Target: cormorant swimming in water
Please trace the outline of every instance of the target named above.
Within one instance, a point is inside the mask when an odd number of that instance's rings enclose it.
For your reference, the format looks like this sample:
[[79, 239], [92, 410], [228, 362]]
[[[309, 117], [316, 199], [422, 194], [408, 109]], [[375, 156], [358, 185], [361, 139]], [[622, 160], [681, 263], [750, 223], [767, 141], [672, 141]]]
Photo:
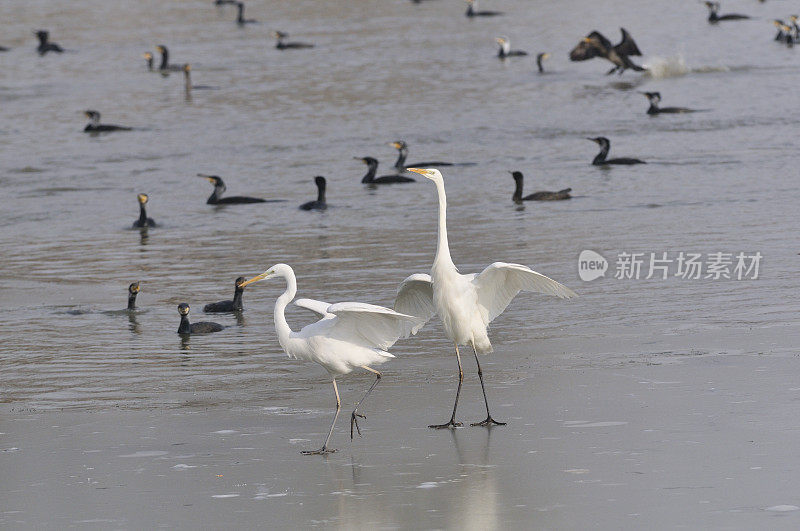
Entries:
[[137, 195], [140, 209], [140, 214], [137, 221], [133, 222], [133, 228], [137, 228], [156, 227], [157, 225], [153, 219], [148, 217], [145, 209], [145, 205], [148, 201], [149, 198], [147, 194], [141, 193]]
[[192, 90], [218, 90], [218, 87], [211, 86], [205, 85], [193, 85], [191, 81], [191, 64], [184, 64], [182, 68], [184, 73], [185, 87], [186, 92], [188, 93]]
[[372, 184], [376, 185], [381, 184], [389, 184], [400, 183], [415, 182], [415, 179], [397, 174], [395, 175], [386, 175], [375, 178], [375, 174], [379, 163], [375, 158], [369, 157], [354, 157], [354, 158], [362, 161], [369, 167], [366, 175], [362, 178], [361, 182], [364, 184]]
[[538, 53], [536, 59], [537, 67], [540, 74], [545, 72], [543, 66], [543, 61], [548, 59], [551, 55], [548, 53]]
[[522, 195], [523, 187], [523, 174], [518, 171], [510, 172], [515, 182], [515, 190], [511, 199], [516, 203], [520, 203], [523, 201], [544, 201], [563, 200], [570, 199], [571, 188], [567, 188], [556, 192], [548, 191], [539, 191], [523, 197]]
[[291, 49], [300, 49], [313, 48], [314, 44], [309, 43], [297, 42], [284, 42], [284, 39], [288, 38], [289, 34], [284, 32], [278, 31], [273, 31], [273, 37], [277, 40], [275, 47], [280, 50]]
[[242, 25], [258, 22], [254, 19], [244, 19], [244, 12], [245, 4], [240, 1], [236, 2], [237, 10], [237, 16], [236, 23], [241, 26]]
[[133, 128], [111, 124], [100, 124], [100, 112], [93, 110], [87, 110], [83, 113], [92, 121], [84, 127], [84, 132], [101, 132], [124, 131], [129, 131]]
[[145, 58], [147, 66], [149, 71], [153, 71], [153, 57], [152, 53], [148, 52], [144, 52], [143, 57]]
[[659, 107], [658, 105], [661, 100], [660, 92], [641, 92], [648, 99], [650, 106], [647, 111], [647, 115], [655, 115], [665, 113], [689, 113], [696, 112], [695, 110], [683, 107]]
[[624, 158], [606, 159], [610, 148], [610, 140], [604, 137], [598, 137], [594, 138], [586, 138], [600, 145], [601, 150], [595, 157], [592, 162], [592, 165], [598, 166], [611, 165], [625, 165], [644, 164], [647, 162], [634, 158]]
[[746, 15], [738, 14], [732, 14], [718, 15], [718, 11], [720, 7], [720, 3], [715, 1], [706, 1], [704, 2], [709, 11], [708, 22], [712, 24], [716, 23], [720, 21], [731, 20], [738, 20], [749, 19], [750, 17]]
[[232, 4], [236, 4], [238, 0], [214, 0], [213, 4], [218, 6], [223, 5]]
[[135, 302], [136, 302], [136, 298], [140, 290], [138, 281], [130, 284], [128, 288], [128, 299], [127, 310], [131, 311], [136, 309]]
[[159, 71], [163, 72], [176, 71], [183, 71], [183, 65], [171, 64], [169, 62], [169, 52], [166, 46], [162, 45], [157, 45], [156, 49], [161, 55], [161, 62], [159, 66]]
[[506, 37], [502, 36], [495, 39], [495, 40], [499, 46], [497, 57], [503, 59], [507, 57], [516, 56], [528, 56], [527, 52], [520, 50], [511, 50], [510, 45], [510, 40]]
[[4, 46], [0, 46], [0, 52], [6, 52], [10, 50], [10, 48]]
[[203, 334], [221, 331], [225, 327], [217, 323], [211, 322], [201, 322], [190, 324], [188, 316], [190, 308], [187, 303], [182, 303], [178, 305], [178, 311], [181, 317], [180, 324], [177, 333], [182, 335], [193, 334]]
[[39, 41], [39, 44], [37, 48], [37, 51], [41, 57], [42, 56], [51, 51], [61, 53], [64, 51], [62, 47], [55, 43], [49, 41], [49, 32], [45, 30], [39, 30], [35, 32], [35, 33]]
[[468, 7], [465, 15], [470, 18], [479, 16], [482, 17], [503, 15], [503, 12], [495, 11], [477, 11], [477, 0], [466, 0], [468, 4]]
[[597, 31], [593, 31], [586, 37], [569, 53], [570, 61], [582, 61], [597, 57], [605, 58], [616, 66], [606, 73], [610, 74], [618, 70], [621, 75], [626, 69], [630, 68], [636, 71], [643, 71], [647, 69], [633, 63], [628, 56], [641, 56], [641, 52], [630, 35], [624, 28], [620, 28], [622, 35], [622, 40], [616, 45], [612, 46], [610, 41]]
[[265, 203], [267, 200], [259, 198], [244, 196], [222, 197], [226, 189], [224, 182], [219, 176], [208, 175], [204, 174], [197, 174], [197, 176], [205, 178], [214, 185], [214, 190], [207, 200], [207, 204], [232, 204], [255, 203]]
[[325, 193], [326, 195], [326, 180], [323, 176], [318, 176], [313, 178], [318, 190], [317, 200], [309, 201], [303, 204], [299, 207], [302, 210], [325, 210], [327, 207]]
[[233, 300], [227, 300], [214, 303], [210, 303], [204, 306], [203, 311], [206, 313], [239, 312], [243, 311], [242, 298], [244, 288], [240, 285], [247, 279], [244, 277], [238, 277], [235, 281], [235, 290]]
[[[389, 144], [398, 150], [398, 157], [394, 165], [395, 168], [400, 171], [405, 171], [405, 168], [410, 167], [428, 167], [451, 166], [457, 165], [455, 163], [439, 161], [423, 162], [412, 164], [406, 164], [406, 160], [408, 153], [408, 146], [404, 141], [400, 140]], [[474, 163], [463, 163], [460, 165], [470, 165]]]

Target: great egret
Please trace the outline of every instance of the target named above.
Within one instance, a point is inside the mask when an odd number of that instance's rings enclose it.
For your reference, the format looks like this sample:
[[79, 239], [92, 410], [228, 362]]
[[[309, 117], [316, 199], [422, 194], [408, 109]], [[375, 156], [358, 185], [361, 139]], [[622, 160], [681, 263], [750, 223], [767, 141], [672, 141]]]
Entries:
[[488, 354], [493, 350], [487, 334], [488, 324], [503, 312], [520, 290], [532, 291], [562, 298], [576, 297], [575, 293], [561, 284], [522, 265], [499, 262], [495, 262], [478, 274], [460, 274], [451, 259], [448, 242], [446, 223], [446, 198], [443, 177], [437, 169], [407, 168], [435, 182], [438, 191], [439, 209], [438, 244], [430, 275], [424, 274], [414, 274], [405, 279], [398, 289], [395, 305], [396, 311], [420, 317], [423, 322], [410, 330], [415, 334], [435, 313], [439, 315], [448, 338], [453, 341], [457, 358], [459, 383], [451, 418], [448, 423], [428, 426], [432, 428], [453, 428], [461, 425], [455, 418], [463, 377], [459, 346], [468, 344], [473, 347], [487, 412], [487, 417], [484, 421], [472, 424], [485, 426], [506, 424], [494, 420], [490, 413], [480, 365], [477, 354]]
[[357, 302], [348, 302], [333, 304], [311, 299], [298, 299], [295, 304], [316, 314], [321, 320], [304, 327], [298, 332], [291, 331], [283, 311], [296, 294], [296, 277], [291, 267], [285, 264], [276, 264], [265, 272], [242, 283], [242, 287], [271, 277], [282, 277], [287, 283], [286, 291], [275, 301], [274, 320], [279, 343], [290, 358], [313, 361], [323, 366], [331, 376], [336, 398], [336, 412], [323, 446], [318, 450], [301, 452], [305, 454], [324, 454], [337, 451], [327, 447], [341, 408], [336, 378], [360, 367], [376, 375], [376, 379], [355, 406], [351, 416], [351, 440], [354, 425], [360, 436], [357, 418], [366, 418], [358, 412], [358, 408], [380, 381], [382, 374], [369, 365], [380, 365], [395, 356], [386, 351], [402, 336], [407, 335], [412, 328], [422, 325], [420, 319], [409, 315], [405, 315], [388, 308]]

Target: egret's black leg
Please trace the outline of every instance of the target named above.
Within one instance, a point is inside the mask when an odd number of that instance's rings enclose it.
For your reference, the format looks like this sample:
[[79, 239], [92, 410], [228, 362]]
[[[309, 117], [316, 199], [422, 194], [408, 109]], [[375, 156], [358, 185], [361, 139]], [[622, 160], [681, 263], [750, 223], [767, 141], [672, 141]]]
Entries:
[[455, 348], [458, 364], [458, 369], [459, 379], [455, 401], [451, 418], [448, 423], [437, 425], [430, 425], [427, 427], [436, 429], [449, 428], [454, 428], [462, 426], [462, 423], [455, 421], [455, 418], [458, 402], [463, 380], [463, 374], [460, 356], [457, 343]]
[[341, 408], [341, 403], [336, 382], [334, 377], [333, 381], [333, 385], [336, 396], [336, 412], [327, 437], [321, 449], [310, 451], [301, 451], [301, 454], [306, 455], [322, 455], [336, 452], [336, 449], [329, 449], [327, 445], [332, 435], [333, 430]]
[[473, 345], [473, 350], [475, 357], [477, 365], [479, 378], [481, 384], [486, 408], [487, 414], [487, 418], [483, 421], [476, 423], [472, 423], [471, 426], [482, 426], [501, 425], [505, 425], [505, 422], [499, 422], [493, 419], [490, 414], [489, 411], [488, 401], [486, 393], [482, 375], [482, 370], [478, 358], [478, 357]]
[[351, 441], [353, 438], [353, 427], [355, 426], [357, 433], [361, 436], [359, 425], [358, 427], [357, 417], [365, 419], [365, 415], [359, 414], [357, 411], [360, 405], [375, 388], [381, 379], [382, 375], [377, 371], [366, 366], [363, 366], [364, 369], [376, 374], [376, 379], [363, 396], [356, 404], [352, 413], [351, 414], [351, 420], [350, 429]]

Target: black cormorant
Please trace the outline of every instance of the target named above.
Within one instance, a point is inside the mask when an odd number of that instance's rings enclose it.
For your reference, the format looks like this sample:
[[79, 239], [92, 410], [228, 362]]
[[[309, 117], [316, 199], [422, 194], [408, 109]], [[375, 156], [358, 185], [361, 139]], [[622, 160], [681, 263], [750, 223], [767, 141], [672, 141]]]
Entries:
[[99, 122], [101, 117], [100, 112], [93, 110], [87, 110], [83, 113], [92, 121], [84, 127], [84, 132], [101, 132], [124, 131], [129, 131], [133, 128], [111, 124], [100, 124]]
[[477, 10], [477, 0], [466, 0], [468, 4], [468, 7], [465, 15], [470, 18], [475, 17], [479, 17], [494, 16], [503, 15], [503, 12], [497, 11], [481, 11]]
[[659, 107], [658, 105], [661, 100], [660, 92], [641, 92], [649, 101], [650, 105], [647, 111], [647, 115], [656, 115], [666, 113], [691, 113], [696, 111], [692, 109], [681, 107]]
[[178, 310], [181, 317], [180, 324], [177, 333], [182, 335], [193, 334], [202, 334], [216, 332], [223, 330], [225, 326], [212, 322], [206, 322], [190, 323], [188, 316], [190, 308], [187, 303], [182, 303], [178, 305]]
[[139, 283], [138, 281], [130, 284], [128, 288], [128, 299], [127, 310], [131, 311], [136, 309], [135, 303], [138, 294], [140, 290]]
[[543, 61], [548, 59], [551, 55], [548, 53], [538, 53], [536, 59], [537, 66], [539, 74], [540, 73], [544, 73], [545, 72], [543, 66]]
[[[451, 166], [457, 165], [455, 163], [439, 161], [422, 162], [411, 164], [406, 164], [406, 160], [408, 153], [408, 147], [405, 141], [400, 140], [389, 143], [389, 144], [398, 150], [398, 157], [394, 165], [395, 168], [400, 171], [405, 171], [405, 168], [410, 167], [428, 167]], [[459, 165], [470, 165], [474, 163], [463, 163]]]
[[750, 17], [746, 15], [738, 14], [731, 14], [719, 15], [718, 11], [720, 7], [720, 3], [715, 1], [706, 1], [704, 2], [709, 11], [708, 22], [713, 24], [720, 21], [731, 20], [738, 20], [749, 19]]
[[320, 176], [313, 178], [318, 190], [317, 199], [314, 201], [309, 201], [299, 206], [300, 210], [324, 210], [327, 208], [326, 199], [326, 178]]
[[153, 54], [149, 52], [145, 52], [144, 51], [143, 56], [144, 57], [149, 71], [153, 71]]
[[149, 198], [147, 194], [141, 193], [137, 195], [140, 209], [140, 214], [137, 221], [133, 222], [133, 228], [137, 228], [156, 227], [157, 225], [153, 219], [148, 217], [145, 209], [145, 205], [148, 201]]
[[366, 174], [362, 179], [361, 182], [365, 184], [389, 184], [400, 183], [415, 182], [415, 179], [397, 174], [393, 175], [386, 175], [378, 177], [374, 177], [379, 163], [375, 158], [369, 157], [354, 157], [354, 158], [362, 161], [368, 166], [368, 170]]
[[276, 43], [275, 47], [280, 50], [293, 49], [300, 49], [313, 48], [315, 44], [300, 42], [285, 42], [284, 39], [288, 38], [289, 34], [284, 32], [278, 31], [274, 31], [272, 36], [276, 39]]
[[237, 3], [237, 0], [214, 0], [213, 4], [218, 6], [222, 5], [235, 4]]
[[527, 52], [520, 50], [511, 50], [510, 45], [510, 40], [506, 37], [502, 36], [494, 39], [499, 46], [497, 57], [503, 59], [507, 57], [516, 56], [528, 56]]
[[218, 90], [218, 87], [211, 86], [205, 85], [193, 85], [191, 79], [191, 64], [184, 64], [182, 68], [184, 73], [185, 89], [187, 93], [193, 90]]
[[235, 281], [235, 290], [233, 300], [226, 300], [208, 304], [204, 306], [203, 311], [207, 313], [236, 312], [240, 312], [243, 311], [242, 298], [244, 288], [240, 285], [247, 279], [244, 277], [238, 277]]
[[46, 30], [39, 30], [35, 32], [35, 33], [39, 41], [39, 44], [37, 48], [37, 52], [42, 56], [51, 51], [54, 52], [61, 53], [64, 51], [62, 47], [55, 43], [49, 41], [49, 32]]
[[237, 10], [237, 16], [236, 23], [239, 25], [243, 25], [258, 22], [254, 19], [244, 19], [244, 12], [245, 4], [240, 1], [236, 2]]
[[169, 59], [169, 52], [166, 46], [162, 45], [157, 45], [156, 49], [161, 55], [161, 62], [159, 66], [159, 71], [163, 72], [176, 71], [182, 71], [184, 66], [176, 64], [170, 64]]
[[606, 159], [610, 148], [610, 140], [604, 137], [597, 137], [595, 138], [586, 138], [600, 145], [601, 150], [592, 161], [592, 164], [596, 166], [613, 165], [625, 165], [644, 164], [647, 162], [634, 158], [624, 158]]
[[582, 61], [597, 57], [605, 58], [616, 66], [606, 73], [610, 74], [618, 70], [621, 75], [626, 69], [630, 68], [636, 71], [643, 71], [647, 69], [633, 63], [628, 56], [641, 56], [640, 50], [630, 35], [624, 28], [620, 28], [623, 39], [616, 45], [612, 46], [610, 41], [597, 31], [593, 31], [586, 37], [569, 53], [570, 61]]
[[207, 200], [207, 204], [231, 204], [254, 203], [265, 203], [267, 200], [259, 198], [244, 196], [222, 197], [226, 189], [224, 182], [219, 176], [202, 174], [197, 174], [198, 176], [206, 179], [214, 185], [214, 190]]
[[522, 195], [523, 189], [523, 174], [518, 171], [510, 172], [515, 182], [515, 190], [511, 199], [516, 203], [520, 203], [523, 201], [544, 201], [563, 200], [570, 199], [571, 188], [567, 188], [556, 192], [550, 191], [539, 191], [523, 197]]

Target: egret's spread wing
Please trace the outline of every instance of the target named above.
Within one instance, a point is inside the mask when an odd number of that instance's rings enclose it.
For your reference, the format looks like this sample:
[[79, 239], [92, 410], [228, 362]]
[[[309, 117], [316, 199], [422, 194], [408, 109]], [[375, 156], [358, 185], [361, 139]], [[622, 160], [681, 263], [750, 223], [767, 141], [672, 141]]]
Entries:
[[563, 298], [569, 298], [577, 296], [572, 290], [553, 280], [532, 270], [525, 265], [494, 262], [474, 278], [473, 282], [477, 288], [478, 304], [486, 310], [487, 324], [500, 315], [521, 290], [531, 291]]
[[622, 36], [621, 42], [614, 46], [614, 50], [618, 53], [622, 55], [637, 56], [641, 56], [641, 52], [635, 42], [631, 36], [624, 28], [620, 28]]
[[433, 293], [431, 277], [427, 274], [413, 274], [405, 279], [398, 288], [398, 292], [394, 304], [394, 309], [401, 313], [414, 316], [420, 318], [419, 323], [408, 329], [404, 332], [404, 336], [411, 334], [416, 334], [435, 313], [435, 309], [433, 301]]
[[328, 309], [331, 305], [326, 302], [310, 299], [301, 298], [294, 301], [294, 305], [311, 311], [320, 318], [324, 318], [331, 315], [328, 311]]
[[328, 337], [345, 341], [370, 348], [388, 349], [404, 334], [406, 330], [419, 322], [418, 318], [400, 313], [385, 307], [355, 302], [336, 303], [328, 308], [328, 312], [336, 316], [331, 329], [327, 334]]

